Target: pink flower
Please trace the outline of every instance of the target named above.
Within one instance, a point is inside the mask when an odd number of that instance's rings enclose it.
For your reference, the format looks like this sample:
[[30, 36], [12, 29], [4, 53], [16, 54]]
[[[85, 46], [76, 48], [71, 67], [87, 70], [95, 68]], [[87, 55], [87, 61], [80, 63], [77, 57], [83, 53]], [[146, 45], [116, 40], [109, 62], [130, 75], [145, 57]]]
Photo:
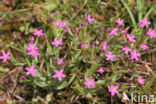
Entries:
[[117, 22], [119, 26], [123, 26], [124, 24], [124, 20], [122, 20], [119, 18], [116, 20], [116, 24]]
[[33, 69], [36, 67], [33, 65], [29, 68], [30, 67], [26, 67], [27, 72], [26, 75], [32, 74], [30, 75], [34, 76], [35, 74], [35, 72], [39, 71], [37, 69]]
[[71, 84], [70, 88], [72, 89], [73, 87]]
[[104, 67], [99, 67], [98, 72], [101, 74], [105, 72], [104, 69]]
[[147, 33], [145, 34], [149, 35], [149, 36], [152, 40], [153, 37], [156, 38], [156, 32], [155, 34], [156, 31], [149, 28]]
[[149, 48], [149, 47], [146, 43], [142, 43], [142, 45], [140, 47], [144, 50], [148, 50]]
[[23, 75], [22, 78], [24, 80], [27, 78]]
[[127, 30], [126, 29], [122, 29], [124, 30], [121, 30], [122, 35], [123, 34], [127, 34]]
[[63, 27], [63, 28], [67, 26], [69, 23], [67, 19], [64, 23], [62, 20], [62, 22], [59, 20], [56, 21], [58, 22], [53, 22], [53, 25], [56, 27]]
[[106, 41], [105, 41], [101, 43], [102, 49], [105, 53], [107, 48], [108, 50], [109, 48], [109, 46], [108, 46]]
[[133, 72], [133, 69], [129, 69], [128, 72], [131, 73]]
[[104, 55], [108, 58], [105, 59], [108, 60], [114, 61], [114, 57], [116, 57], [116, 55], [113, 55], [111, 51], [107, 54]]
[[142, 55], [139, 53], [138, 54], [136, 49], [135, 49], [129, 53], [131, 53], [131, 60], [136, 59], [134, 60], [138, 61], [138, 56]]
[[57, 65], [60, 65], [58, 66], [62, 65], [63, 61], [63, 59], [61, 59], [57, 61]]
[[88, 56], [85, 54], [84, 53], [83, 58], [86, 58]]
[[58, 78], [59, 81], [63, 80], [61, 79], [67, 76], [64, 74], [63, 73], [64, 69], [62, 69], [59, 71], [55, 69], [56, 70], [54, 70], [56, 74], [52, 76], [54, 77], [52, 78]]
[[9, 59], [11, 59], [10, 54], [10, 52], [7, 52], [7, 53], [4, 51], [2, 52], [3, 56], [0, 56], [0, 59], [3, 59], [3, 63], [4, 63]]
[[64, 32], [64, 34], [68, 32], [68, 29], [64, 29], [63, 34]]
[[83, 21], [80, 25], [83, 29], [85, 25], [85, 24]]
[[135, 43], [137, 41], [133, 38], [135, 38], [135, 35], [131, 35], [130, 37], [130, 34], [127, 34], [127, 38], [131, 43]]
[[114, 97], [115, 93], [119, 94], [118, 87], [119, 89], [119, 86], [115, 86], [112, 84], [108, 91], [111, 92], [112, 97], [113, 95]]
[[34, 31], [33, 35], [38, 36], [39, 37], [44, 35], [43, 32], [43, 30], [41, 28], [40, 30], [34, 29]]
[[127, 52], [131, 52], [131, 50], [127, 45], [123, 48], [121, 49], [124, 50], [126, 55], [129, 53]]
[[58, 40], [55, 38], [54, 37], [54, 42], [51, 42], [51, 44], [55, 45], [57, 48], [59, 45], [63, 45], [62, 41], [63, 39]]
[[52, 57], [51, 59], [53, 60], [51, 61], [55, 61], [56, 57]]
[[57, 20], [57, 22], [53, 22], [53, 25], [56, 27], [61, 27], [61, 23], [60, 20]]
[[140, 78], [142, 77], [140, 75], [137, 80], [138, 83], [143, 84], [144, 84], [144, 79]]
[[117, 36], [118, 35], [117, 30], [118, 32], [118, 28], [112, 28], [110, 34], [110, 35], [114, 35]]
[[37, 46], [36, 48], [36, 43], [32, 44], [33, 43], [29, 43], [29, 47], [26, 49], [29, 51], [34, 50], [38, 50]]
[[33, 36], [29, 42], [30, 43], [32, 44], [34, 42], [34, 38]]
[[88, 86], [88, 88], [92, 88], [90, 87], [95, 86], [94, 81], [94, 79], [89, 79], [87, 76], [86, 81], [85, 83], [84, 81], [84, 85]]
[[92, 19], [90, 14], [88, 14], [87, 19], [87, 20], [91, 25], [94, 20], [93, 17]]
[[65, 22], [61, 22], [61, 27], [65, 27], [68, 26], [69, 23], [67, 19]]
[[140, 26], [143, 28], [145, 25], [146, 27], [147, 29], [149, 24], [150, 25], [152, 23], [148, 21], [146, 16], [144, 19], [145, 20], [140, 20], [140, 24], [141, 22]]
[[31, 57], [39, 56], [41, 54], [37, 52], [39, 51], [37, 50], [28, 50], [30, 51], [26, 54], [33, 56]]
[[85, 43], [81, 43], [81, 49], [84, 49], [86, 45]]

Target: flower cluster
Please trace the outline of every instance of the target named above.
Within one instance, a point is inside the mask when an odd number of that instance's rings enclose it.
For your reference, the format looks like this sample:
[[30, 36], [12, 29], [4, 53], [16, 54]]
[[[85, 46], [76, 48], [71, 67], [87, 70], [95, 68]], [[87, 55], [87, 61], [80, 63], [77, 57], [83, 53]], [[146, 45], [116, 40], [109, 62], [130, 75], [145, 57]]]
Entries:
[[62, 20], [62, 22], [59, 20], [56, 21], [58, 22], [53, 22], [53, 25], [56, 27], [60, 27], [64, 28], [68, 26], [69, 24], [69, 23], [67, 19], [64, 23]]
[[38, 53], [38, 49], [35, 42], [33, 45], [33, 43], [29, 43], [29, 47], [27, 49], [29, 52], [27, 54], [32, 56], [33, 57], [40, 55], [40, 53]]

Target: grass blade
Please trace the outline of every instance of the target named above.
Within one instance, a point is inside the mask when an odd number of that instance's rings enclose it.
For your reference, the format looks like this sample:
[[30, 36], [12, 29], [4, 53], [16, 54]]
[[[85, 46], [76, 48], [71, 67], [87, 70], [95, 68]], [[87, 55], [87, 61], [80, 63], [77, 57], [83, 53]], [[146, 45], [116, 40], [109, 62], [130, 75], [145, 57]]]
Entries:
[[135, 29], [137, 29], [137, 27], [135, 19], [129, 7], [125, 1], [124, 0], [120, 0], [124, 6], [127, 10], [129, 14], [132, 21], [132, 23]]

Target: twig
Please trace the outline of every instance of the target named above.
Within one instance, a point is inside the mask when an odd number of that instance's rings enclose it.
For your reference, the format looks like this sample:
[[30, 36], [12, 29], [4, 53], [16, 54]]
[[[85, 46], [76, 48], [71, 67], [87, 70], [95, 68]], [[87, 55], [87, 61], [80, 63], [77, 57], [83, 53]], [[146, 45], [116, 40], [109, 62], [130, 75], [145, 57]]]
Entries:
[[35, 97], [40, 101], [45, 104], [48, 104], [48, 102], [47, 102], [39, 96]]

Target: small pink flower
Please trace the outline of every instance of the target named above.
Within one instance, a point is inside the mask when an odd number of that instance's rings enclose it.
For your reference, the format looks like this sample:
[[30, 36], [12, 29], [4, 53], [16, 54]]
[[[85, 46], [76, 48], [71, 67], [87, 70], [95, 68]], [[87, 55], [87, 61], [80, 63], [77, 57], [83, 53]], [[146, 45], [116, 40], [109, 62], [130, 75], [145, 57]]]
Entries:
[[52, 57], [51, 59], [53, 60], [51, 61], [55, 61], [56, 57]]
[[63, 45], [62, 41], [63, 39], [58, 40], [55, 38], [54, 37], [54, 42], [51, 42], [51, 44], [55, 45], [57, 48], [59, 45]]
[[118, 32], [118, 28], [112, 28], [110, 33], [111, 37], [113, 35], [117, 36], [118, 35], [117, 30]]
[[122, 20], [119, 18], [116, 20], [116, 24], [117, 22], [119, 26], [123, 26], [124, 24], [124, 20]]
[[63, 27], [63, 28], [67, 26], [69, 23], [67, 19], [65, 22], [61, 22], [61, 27]]
[[23, 75], [22, 78], [24, 80], [27, 78]]
[[126, 29], [122, 29], [124, 30], [121, 30], [122, 35], [123, 34], [127, 34], [127, 30]]
[[34, 31], [33, 35], [38, 36], [39, 37], [44, 35], [43, 32], [43, 30], [41, 28], [40, 30], [34, 29]]
[[91, 44], [90, 47], [93, 48], [94, 46], [94, 44]]
[[55, 69], [56, 70], [54, 70], [56, 74], [52, 76], [54, 77], [52, 78], [58, 78], [59, 81], [62, 81], [62, 78], [67, 77], [65, 76], [67, 75], [63, 74], [64, 69], [62, 69], [59, 71]]
[[152, 23], [148, 21], [146, 16], [144, 19], [145, 20], [140, 20], [140, 26], [143, 28], [145, 25], [147, 29], [148, 27], [148, 26]]
[[126, 55], [130, 52], [131, 52], [131, 50], [127, 45], [123, 48], [121, 49], [124, 50]]
[[113, 55], [111, 51], [107, 54], [104, 55], [108, 58], [105, 59], [108, 60], [114, 61], [114, 57], [116, 57], [116, 55]]
[[156, 31], [149, 28], [147, 33], [146, 33], [152, 40], [153, 37], [156, 38]]
[[86, 81], [85, 83], [84, 81], [84, 85], [88, 86], [88, 88], [92, 88], [90, 87], [95, 86], [94, 81], [94, 79], [89, 79], [87, 76]]
[[85, 43], [81, 43], [81, 49], [84, 49], [86, 45]]
[[17, 52], [17, 56], [21, 56], [21, 53], [19, 52]]
[[29, 42], [30, 43], [32, 44], [34, 41], [34, 37], [32, 37]]
[[131, 69], [129, 69], [128, 72], [131, 73], [134, 71]]
[[72, 89], [73, 87], [71, 84], [70, 88]]
[[64, 67], [67, 66], [68, 62], [66, 59], [63, 65]]
[[32, 74], [30, 75], [34, 76], [35, 74], [35, 72], [39, 71], [37, 69], [33, 69], [36, 67], [33, 65], [29, 68], [30, 67], [26, 67], [27, 72], [26, 75]]
[[105, 72], [104, 69], [104, 67], [99, 67], [98, 72], [101, 74]]
[[144, 85], [144, 79], [140, 78], [142, 77], [140, 75], [137, 80], [138, 83], [142, 85], [143, 83]]
[[68, 29], [64, 29], [63, 34], [64, 32], [64, 34], [68, 32]]
[[130, 37], [130, 34], [127, 34], [127, 38], [131, 43], [135, 43], [137, 41], [133, 38], [135, 38], [135, 35], [131, 35]]
[[102, 49], [105, 53], [108, 48], [109, 50], [109, 46], [108, 46], [106, 41], [105, 41], [101, 43], [101, 44]]
[[85, 54], [84, 53], [83, 58], [86, 58], [88, 56]]
[[57, 22], [53, 22], [53, 25], [56, 27], [61, 27], [61, 25], [59, 24], [61, 24], [60, 20], [57, 20]]
[[53, 22], [53, 25], [56, 27], [63, 27], [63, 28], [67, 26], [69, 23], [67, 19], [65, 22], [61, 22], [60, 20], [57, 20], [57, 22]]
[[92, 19], [90, 14], [88, 14], [87, 19], [87, 20], [91, 25], [94, 20], [93, 17]]
[[63, 62], [63, 59], [61, 59], [57, 61], [57, 65], [61, 66]]
[[26, 49], [29, 51], [33, 50], [37, 50], [39, 49], [35, 46], [38, 44], [34, 43], [35, 44], [29, 43], [29, 47]]
[[8, 60], [11, 59], [10, 54], [10, 52], [7, 52], [7, 53], [4, 51], [2, 52], [3, 56], [0, 56], [0, 59], [3, 59], [3, 63], [4, 63]]
[[111, 92], [112, 97], [113, 95], [114, 97], [115, 93], [119, 94], [118, 87], [119, 89], [119, 86], [115, 86], [112, 84], [109, 89], [108, 91]]
[[31, 57], [40, 56], [40, 53], [38, 53], [38, 50], [28, 50], [30, 51], [26, 54], [33, 56]]
[[129, 53], [131, 53], [131, 60], [136, 59], [134, 60], [138, 61], [138, 56], [142, 55], [136, 51], [138, 50], [135, 49]]
[[83, 29], [85, 25], [85, 24], [83, 21], [80, 25]]
[[149, 47], [146, 43], [142, 43], [142, 45], [140, 47], [144, 50], [148, 50], [149, 48]]

